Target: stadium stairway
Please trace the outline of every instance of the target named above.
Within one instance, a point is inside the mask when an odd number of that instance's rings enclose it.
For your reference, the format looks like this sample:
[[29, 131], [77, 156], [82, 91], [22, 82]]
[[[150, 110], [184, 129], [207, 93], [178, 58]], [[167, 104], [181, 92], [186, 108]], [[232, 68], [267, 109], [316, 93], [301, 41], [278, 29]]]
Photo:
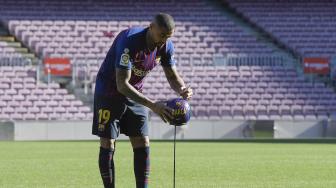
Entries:
[[222, 14], [230, 19], [243, 28], [251, 34], [255, 36], [260, 42], [263, 42], [270, 47], [269, 48], [273, 50], [273, 53], [286, 58], [287, 66], [295, 68], [299, 76], [306, 79], [307, 81], [314, 82], [322, 82], [329, 87], [333, 87], [336, 92], [336, 87], [332, 85], [332, 82], [328, 79], [314, 75], [308, 75], [304, 74], [302, 65], [301, 64], [301, 57], [292, 49], [285, 44], [274, 37], [264, 29], [258, 25], [252, 22], [244, 15], [238, 11], [227, 2], [224, 0], [220, 1], [208, 0], [207, 2], [219, 10]]
[[[25, 47], [25, 45], [14, 36], [10, 34], [7, 28], [3, 26], [0, 21], [0, 42], [2, 41], [7, 43], [7, 45], [14, 48], [16, 52], [20, 53], [24, 57], [28, 58], [31, 62], [33, 66], [34, 65], [38, 66], [39, 58], [32, 51], [34, 50], [27, 48], [29, 47]], [[55, 81], [62, 84], [66, 86], [63, 87], [68, 90], [69, 94], [73, 94], [75, 95], [77, 99], [81, 100], [85, 106], [89, 106], [91, 108], [93, 100], [93, 96], [86, 94], [85, 90], [81, 87], [80, 86], [74, 87], [70, 84], [65, 83], [69, 81], [60, 79]], [[40, 74], [39, 80], [45, 82], [47, 82], [47, 76], [43, 74]], [[42, 71], [41, 67], [37, 67], [40, 69], [41, 73]]]
[[0, 23], [0, 42], [6, 42], [7, 44], [7, 46], [13, 47], [17, 53], [23, 54], [22, 55], [22, 57], [26, 57], [26, 58], [30, 59], [31, 63], [34, 65], [38, 63], [38, 59], [33, 52], [32, 52], [19, 41], [15, 38], [15, 36], [10, 35], [7, 28], [3, 26], [4, 25]]
[[251, 33], [255, 35], [262, 41], [266, 42], [269, 46], [271, 48], [278, 52], [286, 53], [286, 54], [291, 56], [293, 58], [298, 58], [298, 57], [297, 53], [287, 46], [280, 41], [275, 38], [271, 34], [267, 32], [261, 27], [257, 25], [252, 22], [242, 14], [232, 7], [224, 0], [220, 1], [209, 1], [212, 3], [216, 5], [216, 7], [220, 8], [225, 11], [221, 11], [224, 13], [228, 16], [238, 24], [243, 27]]
[[281, 56], [285, 57], [288, 62], [288, 66], [294, 66], [296, 61], [297, 63], [297, 58], [294, 53], [295, 52], [290, 51], [287, 49], [282, 45], [275, 40], [260, 28], [250, 22], [243, 16], [237, 12], [232, 8], [224, 1], [220, 1], [208, 0], [207, 2], [215, 8], [217, 8], [223, 15], [231, 20], [244, 29], [252, 35], [256, 37], [259, 42], [263, 42], [265, 44], [271, 49], [272, 49], [272, 53]]
[[336, 93], [336, 86], [334, 82], [327, 77], [320, 76], [316, 75], [306, 75], [303, 70], [302, 64], [301, 63], [302, 57], [292, 48], [275, 37], [270, 33], [260, 26], [252, 21], [242, 13], [235, 8], [226, 0], [216, 1], [208, 0], [217, 7], [222, 9], [225, 11], [222, 11], [225, 15], [230, 17], [234, 21], [238, 24], [243, 27], [252, 34], [253, 34], [262, 41], [269, 45], [270, 48], [287, 58], [288, 64], [290, 66], [294, 66], [298, 74], [303, 77], [308, 81], [313, 82], [322, 82], [328, 87], [332, 88]]

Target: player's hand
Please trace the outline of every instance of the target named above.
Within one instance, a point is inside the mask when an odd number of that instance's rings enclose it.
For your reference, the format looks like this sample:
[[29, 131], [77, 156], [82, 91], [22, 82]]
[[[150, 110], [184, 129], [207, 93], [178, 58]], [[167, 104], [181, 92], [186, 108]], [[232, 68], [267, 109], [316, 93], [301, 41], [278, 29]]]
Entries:
[[182, 98], [188, 100], [192, 97], [193, 93], [193, 90], [189, 87], [184, 87], [180, 89], [182, 89], [181, 93], [180, 91], [180, 96], [184, 97]]
[[164, 102], [158, 102], [154, 103], [151, 109], [154, 112], [160, 116], [162, 120], [166, 123], [168, 122], [168, 123], [174, 118], [172, 114], [172, 109], [166, 106]]

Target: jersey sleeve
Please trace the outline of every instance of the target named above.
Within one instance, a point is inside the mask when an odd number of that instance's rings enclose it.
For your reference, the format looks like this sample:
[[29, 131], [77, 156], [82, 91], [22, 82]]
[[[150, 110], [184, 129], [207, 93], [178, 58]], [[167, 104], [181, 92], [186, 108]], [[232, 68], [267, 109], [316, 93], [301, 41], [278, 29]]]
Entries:
[[127, 39], [127, 37], [123, 36], [118, 42], [116, 46], [116, 54], [115, 67], [123, 69], [130, 70], [132, 66], [130, 51], [130, 47], [129, 43]]
[[174, 48], [173, 43], [169, 40], [166, 45], [166, 49], [162, 56], [161, 61], [161, 65], [164, 66], [174, 66], [176, 63], [174, 57]]

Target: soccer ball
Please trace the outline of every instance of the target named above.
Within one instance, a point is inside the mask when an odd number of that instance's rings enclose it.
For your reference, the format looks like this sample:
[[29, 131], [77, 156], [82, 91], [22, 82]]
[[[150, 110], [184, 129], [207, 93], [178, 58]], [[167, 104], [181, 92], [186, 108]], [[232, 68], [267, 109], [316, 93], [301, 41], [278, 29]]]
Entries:
[[176, 126], [180, 126], [184, 125], [190, 120], [191, 114], [191, 109], [189, 103], [185, 100], [181, 98], [175, 98], [167, 101], [167, 106], [173, 109], [173, 113], [174, 119], [169, 123], [172, 125]]

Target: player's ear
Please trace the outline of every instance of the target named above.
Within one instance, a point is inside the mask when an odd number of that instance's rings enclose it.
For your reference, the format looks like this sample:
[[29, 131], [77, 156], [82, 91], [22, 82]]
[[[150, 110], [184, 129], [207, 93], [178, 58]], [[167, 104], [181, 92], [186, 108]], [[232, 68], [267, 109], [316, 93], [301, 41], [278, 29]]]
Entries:
[[153, 23], [150, 23], [149, 28], [151, 31], [153, 28]]

